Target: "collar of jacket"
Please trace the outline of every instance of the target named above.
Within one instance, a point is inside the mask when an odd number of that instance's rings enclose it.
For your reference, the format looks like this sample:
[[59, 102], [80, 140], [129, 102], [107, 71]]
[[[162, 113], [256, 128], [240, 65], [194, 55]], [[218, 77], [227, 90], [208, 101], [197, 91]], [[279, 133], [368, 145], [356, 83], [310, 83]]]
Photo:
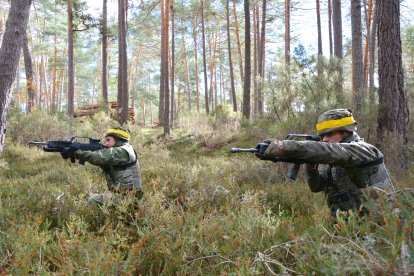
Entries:
[[116, 144], [115, 143], [114, 147], [119, 147], [124, 145], [129, 142], [121, 140], [118, 140]]
[[361, 139], [357, 133], [355, 132], [352, 133], [352, 134], [344, 138], [340, 143], [349, 143], [354, 141], [358, 141], [361, 140]]

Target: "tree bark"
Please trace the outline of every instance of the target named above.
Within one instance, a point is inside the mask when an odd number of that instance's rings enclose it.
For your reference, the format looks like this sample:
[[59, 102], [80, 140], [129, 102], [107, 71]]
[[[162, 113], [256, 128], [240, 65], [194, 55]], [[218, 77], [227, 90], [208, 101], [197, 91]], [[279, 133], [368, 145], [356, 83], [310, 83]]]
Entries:
[[382, 143], [386, 137], [399, 138], [406, 144], [407, 138], [406, 132], [408, 119], [408, 110], [404, 86], [402, 60], [402, 48], [400, 34], [400, 7], [399, 0], [377, 0], [378, 16], [378, 59], [379, 81], [379, 102], [380, 102], [378, 114], [378, 126], [377, 133]]
[[334, 45], [334, 56], [338, 59], [337, 66], [338, 78], [335, 85], [336, 89], [336, 95], [339, 103], [344, 103], [343, 86], [343, 74], [342, 61], [343, 57], [342, 34], [342, 27], [341, 4], [341, 0], [332, 0], [333, 16], [333, 23]]
[[371, 34], [370, 41], [370, 48], [369, 52], [370, 54], [369, 75], [369, 99], [370, 105], [371, 107], [375, 106], [375, 81], [374, 77], [375, 67], [375, 59], [376, 39], [377, 35], [378, 19], [378, 13], [377, 4], [375, 4], [373, 8], [373, 16], [371, 29], [370, 36]]
[[106, 105], [108, 102], [108, 91], [107, 76], [108, 72], [107, 71], [108, 53], [108, 49], [107, 18], [107, 0], [103, 0], [103, 9], [102, 30], [102, 74], [101, 78], [102, 86], [102, 96], [105, 103]]
[[320, 1], [316, 0], [316, 8], [317, 24], [317, 28], [318, 38], [317, 36], [318, 42], [318, 50], [317, 69], [317, 77], [318, 75], [317, 82], [317, 88], [320, 92], [322, 87], [321, 80], [323, 73], [323, 61], [322, 63], [323, 57], [322, 38], [321, 26], [320, 9]]
[[[74, 81], [75, 83], [74, 76], [74, 44], [73, 46], [74, 41], [73, 20], [73, 5], [72, 0], [68, 0], [67, 4], [68, 16], [68, 81], [67, 104], [67, 112], [69, 117], [74, 117]], [[47, 86], [45, 83], [45, 90]], [[45, 71], [44, 76], [45, 78]]]
[[184, 34], [184, 30], [182, 33], [183, 48], [184, 52], [184, 57], [186, 73], [187, 94], [187, 98], [188, 104], [187, 102], [188, 110], [189, 111], [191, 111], [191, 88], [190, 83], [189, 70], [187, 56], [186, 44]]
[[[372, 12], [373, 5], [372, 0], [369, 0], [368, 5], [368, 12], [366, 12], [366, 30], [367, 30], [365, 42], [364, 64], [364, 76], [363, 89], [363, 93], [364, 95], [368, 95], [368, 90], [367, 92], [368, 87], [369, 65], [371, 61], [370, 59], [370, 55], [369, 51], [370, 47], [371, 32]], [[365, 7], [366, 3], [366, 0], [364, 0], [363, 4]]]
[[230, 29], [229, 24], [230, 26], [229, 11], [229, 1], [231, 0], [226, 0], [226, 18], [227, 38], [228, 54], [229, 62], [230, 76], [231, 90], [233, 109], [234, 112], [237, 112], [237, 103], [235, 91], [234, 75], [233, 70], [232, 55], [231, 46], [231, 42]]
[[329, 48], [330, 58], [332, 58], [333, 54], [333, 44], [332, 27], [332, 0], [328, 0], [328, 17], [329, 41]]
[[259, 41], [259, 20], [258, 3], [257, 1], [254, 5], [253, 10], [253, 41], [254, 39], [253, 46], [254, 44], [253, 49], [254, 49], [253, 54], [253, 94], [254, 92], [253, 101], [253, 114], [257, 115], [258, 111], [258, 90], [257, 92], [258, 87], [257, 83], [258, 71], [259, 66], [258, 65], [258, 54], [260, 46]]
[[204, 9], [204, 0], [201, 0], [201, 8], [200, 6], [202, 29], [202, 37], [203, 55], [203, 59], [204, 79], [205, 99], [205, 103], [206, 113], [209, 114], [209, 100], [208, 93], [207, 74], [206, 55], [205, 38]]
[[35, 93], [35, 85], [33, 75], [33, 70], [31, 54], [30, 52], [27, 33], [26, 29], [24, 33], [23, 44], [23, 50], [25, 69], [26, 76], [27, 98], [26, 112], [30, 113], [34, 105]]
[[197, 15], [194, 19], [194, 25], [193, 32], [194, 42], [195, 68], [195, 73], [196, 91], [196, 102], [197, 110], [199, 113], [200, 109], [199, 90], [199, 86], [198, 65], [198, 56], [197, 37], [197, 33], [195, 30], [197, 26]]
[[165, 61], [165, 56], [164, 58], [165, 52], [165, 41], [164, 43], [165, 37], [165, 22], [164, 24], [165, 18], [165, 7], [164, 0], [160, 0], [161, 20], [161, 53], [160, 74], [160, 86], [159, 99], [158, 120], [160, 125], [163, 125], [164, 120], [165, 102], [165, 66], [166, 68]]
[[7, 117], [9, 106], [11, 99], [11, 92], [12, 84], [16, 75], [16, 71], [20, 57], [20, 53], [23, 45], [24, 34], [26, 31], [28, 21], [31, 2], [30, 0], [12, 0], [6, 24], [5, 31], [3, 37], [2, 44], [0, 50], [0, 131], [0, 155], [3, 151], [4, 147], [7, 122]]
[[163, 122], [164, 131], [163, 135], [167, 137], [170, 133], [170, 110], [169, 75], [169, 22], [170, 4], [170, 0], [165, 0], [165, 4], [164, 11], [165, 9], [164, 28], [164, 52], [165, 50], [164, 57], [165, 68], [164, 83], [164, 98], [165, 102], [164, 113], [164, 124]]
[[51, 109], [53, 113], [56, 112], [57, 104], [57, 55], [58, 51], [57, 46], [57, 34], [55, 34], [54, 39], [54, 54], [53, 73], [52, 92]]
[[243, 116], [249, 119], [250, 115], [250, 95], [251, 75], [251, 64], [250, 60], [251, 56], [251, 44], [250, 21], [250, 11], [249, 0], [244, 0], [245, 25], [245, 71], [243, 99]]
[[241, 82], [242, 86], [244, 86], [244, 79], [243, 60], [241, 47], [240, 36], [239, 27], [238, 22], [236, 6], [236, 0], [233, 0], [233, 12], [235, 23], [235, 29], [237, 45], [239, 59], [239, 63]]
[[285, 44], [285, 66], [288, 68], [290, 65], [290, 7], [290, 0], [285, 0]]
[[363, 108], [364, 104], [363, 89], [364, 74], [363, 67], [362, 39], [362, 34], [361, 11], [361, 0], [351, 0], [351, 14], [352, 36], [352, 63], [353, 69], [352, 80], [353, 96], [353, 100], [356, 113], [360, 112]]
[[129, 115], [128, 104], [129, 100], [128, 91], [128, 72], [127, 49], [127, 44], [126, 37], [127, 29], [126, 22], [127, 4], [127, 0], [118, 0], [118, 33], [119, 31], [118, 40], [118, 47], [119, 51], [118, 56], [118, 98], [117, 96], [118, 103], [118, 107], [119, 123], [124, 124], [128, 121]]
[[260, 36], [261, 34], [259, 46], [260, 45], [259, 57], [258, 55], [259, 61], [259, 71], [260, 81], [258, 87], [258, 110], [260, 115], [262, 115], [264, 111], [264, 96], [262, 90], [264, 77], [265, 63], [265, 41], [266, 19], [266, 14], [267, 4], [266, 0], [263, 0], [262, 5], [262, 22]]
[[171, 120], [170, 118], [170, 123], [173, 128], [174, 124], [174, 119], [175, 121], [174, 114], [175, 116], [174, 107], [175, 102], [174, 95], [175, 97], [174, 92], [175, 85], [174, 87], [175, 77], [175, 37], [174, 16], [174, 0], [171, 0], [171, 5], [170, 9], [171, 13], [171, 97], [170, 110], [170, 114]]

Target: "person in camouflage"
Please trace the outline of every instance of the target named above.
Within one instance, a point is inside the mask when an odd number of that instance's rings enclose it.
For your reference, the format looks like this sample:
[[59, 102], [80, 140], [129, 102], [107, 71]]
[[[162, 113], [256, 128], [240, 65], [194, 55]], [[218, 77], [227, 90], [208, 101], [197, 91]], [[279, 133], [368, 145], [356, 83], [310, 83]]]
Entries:
[[[104, 172], [109, 192], [101, 194], [93, 194], [89, 197], [88, 202], [91, 205], [99, 205], [103, 204], [104, 200], [110, 198], [114, 192], [125, 192], [132, 191], [136, 193], [138, 197], [142, 197], [142, 190], [140, 168], [135, 150], [133, 148], [129, 143], [130, 137], [130, 132], [127, 128], [121, 127], [116, 127], [108, 130], [105, 137], [105, 144], [106, 148], [98, 151], [87, 151], [77, 150], [70, 154], [76, 159], [86, 161], [101, 168]], [[62, 152], [62, 156], [66, 155]]]
[[337, 211], [347, 211], [351, 210], [361, 215], [369, 211], [362, 205], [367, 195], [375, 198], [375, 190], [379, 189], [387, 193], [395, 191], [384, 163], [384, 156], [377, 148], [361, 139], [356, 132], [356, 122], [350, 109], [334, 109], [323, 113], [318, 119], [316, 126], [317, 133], [322, 137], [322, 142], [311, 141], [273, 140], [270, 144], [263, 155], [281, 157], [306, 161], [306, 168], [308, 184], [312, 192], [324, 192], [333, 218], [336, 218]]

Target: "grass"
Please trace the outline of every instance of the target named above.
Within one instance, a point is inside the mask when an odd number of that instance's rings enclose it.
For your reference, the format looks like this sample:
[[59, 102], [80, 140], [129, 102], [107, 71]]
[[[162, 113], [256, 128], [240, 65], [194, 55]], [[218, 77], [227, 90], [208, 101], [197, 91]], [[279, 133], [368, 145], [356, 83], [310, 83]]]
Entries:
[[[106, 190], [103, 176], [99, 169], [89, 165], [81, 166], [61, 159], [59, 155], [7, 141], [5, 154], [0, 158], [0, 272], [7, 274], [110, 274], [129, 273], [138, 275], [159, 274], [215, 275], [220, 274], [369, 274], [381, 275], [413, 273], [414, 198], [412, 181], [396, 183], [399, 190], [406, 188], [411, 190], [398, 193], [392, 201], [383, 199], [378, 203], [380, 212], [360, 220], [354, 217], [340, 219], [336, 226], [332, 223], [322, 194], [314, 194], [310, 192], [303, 178], [295, 182], [286, 179], [286, 165], [255, 160], [253, 155], [228, 155], [225, 150], [231, 146], [246, 146], [254, 140], [244, 131], [221, 132], [226, 139], [220, 138], [217, 144], [212, 136], [206, 145], [205, 133], [175, 131], [170, 139], [157, 138], [161, 131], [157, 129], [134, 130], [133, 144], [139, 151], [145, 196], [137, 203], [133, 197], [115, 198], [116, 207], [106, 204], [100, 208], [91, 208], [86, 202], [89, 192], [102, 192]], [[86, 129], [90, 134], [93, 129]]]

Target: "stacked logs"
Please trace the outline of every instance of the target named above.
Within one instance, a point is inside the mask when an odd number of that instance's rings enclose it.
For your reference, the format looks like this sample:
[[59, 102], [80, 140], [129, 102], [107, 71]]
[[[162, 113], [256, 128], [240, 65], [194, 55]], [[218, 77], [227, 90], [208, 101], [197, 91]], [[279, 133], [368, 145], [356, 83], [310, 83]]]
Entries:
[[[82, 122], [85, 118], [90, 117], [96, 114], [100, 111], [102, 110], [102, 106], [98, 104], [95, 104], [91, 105], [87, 105], [80, 107], [76, 110], [75, 109], [74, 117], [79, 119], [78, 120]], [[108, 105], [108, 110], [109, 108], [111, 118], [112, 118], [116, 120], [117, 114], [116, 109], [117, 111], [117, 102], [109, 102]], [[131, 106], [128, 110], [129, 116], [128, 114], [129, 119], [127, 120], [131, 122], [131, 123], [135, 123], [135, 114], [134, 110]]]

